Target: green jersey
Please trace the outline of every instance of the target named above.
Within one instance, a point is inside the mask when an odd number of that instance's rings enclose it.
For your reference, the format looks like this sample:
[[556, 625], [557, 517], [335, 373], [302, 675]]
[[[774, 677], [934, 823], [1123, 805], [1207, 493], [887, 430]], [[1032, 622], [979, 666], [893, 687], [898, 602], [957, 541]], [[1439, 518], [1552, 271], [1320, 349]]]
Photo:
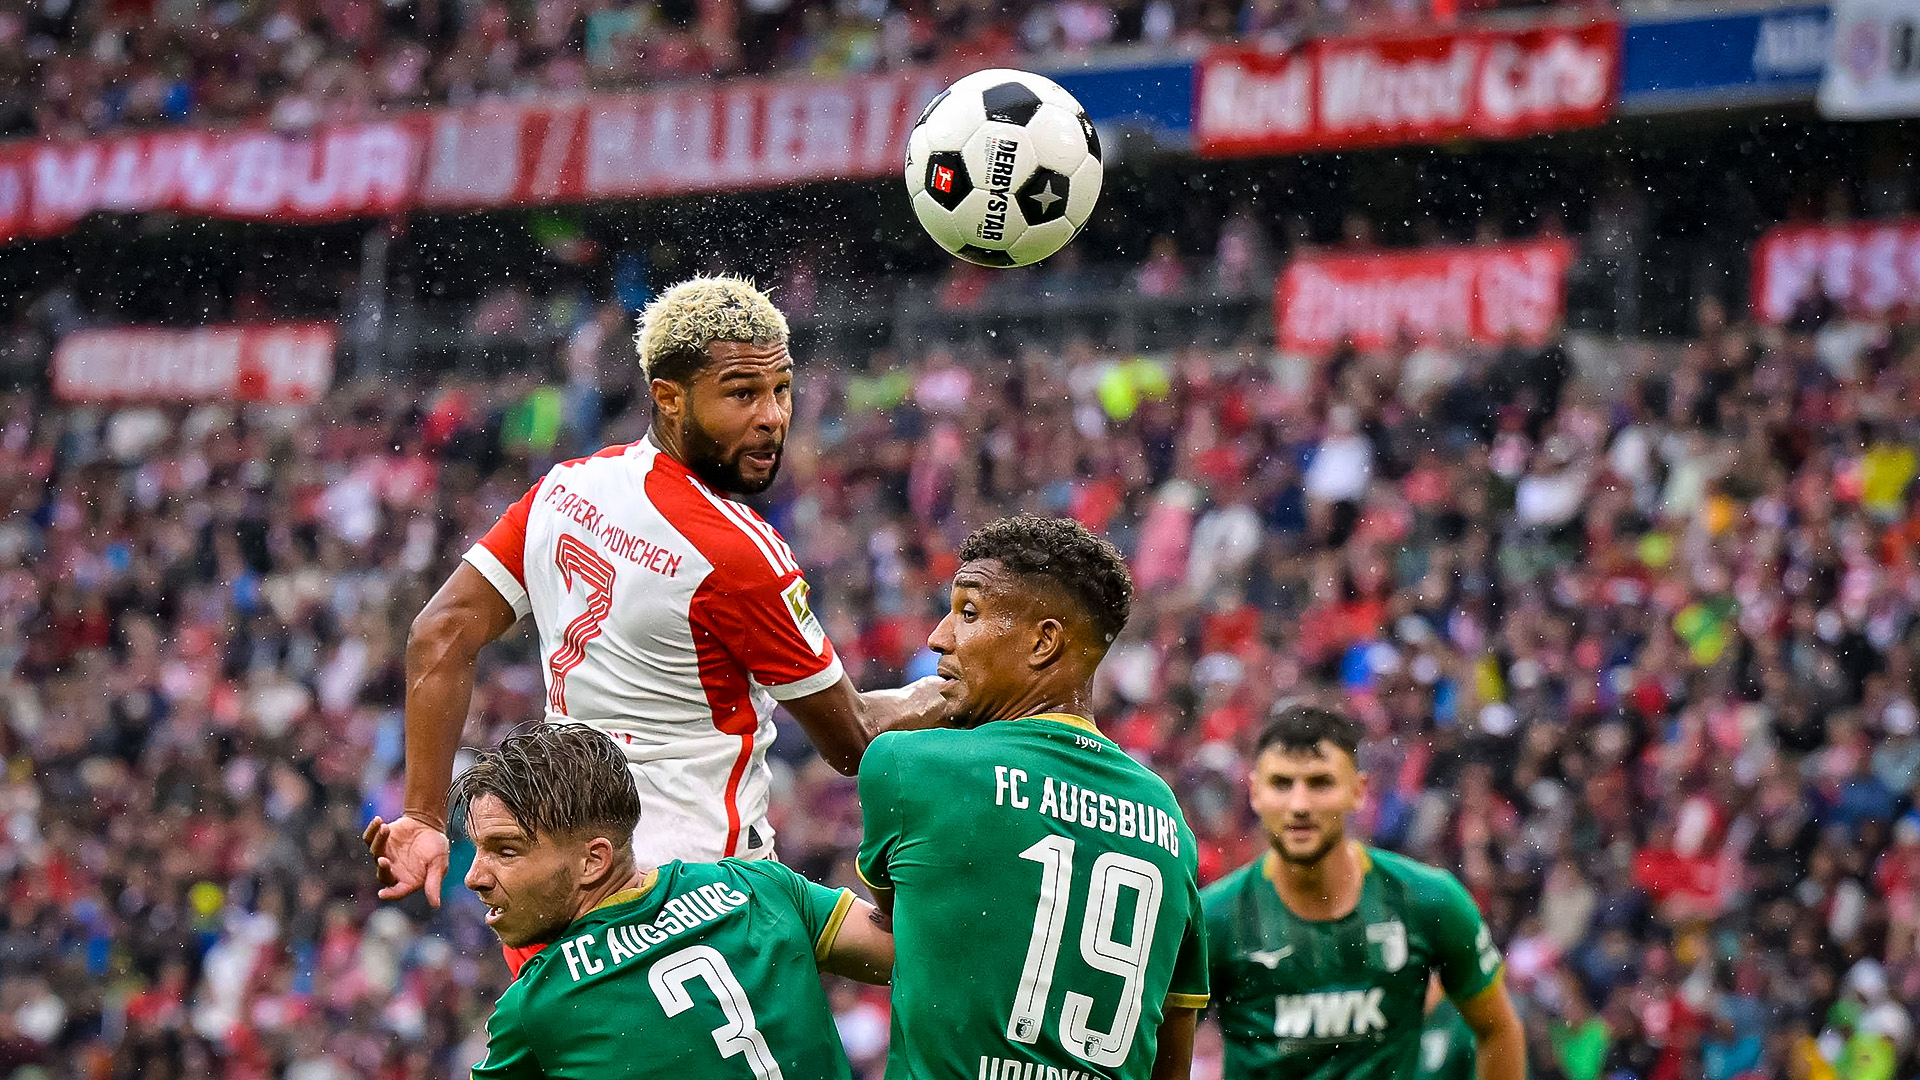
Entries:
[[1147, 1077], [1155, 1057], [1159, 1028], [1168, 1007], [1201, 1008], [1206, 1002], [1205, 930], [1197, 891], [1195, 841], [1168, 785], [1079, 718], [1055, 715], [989, 723], [971, 730], [936, 730], [882, 734], [868, 749], [859, 774], [865, 829], [858, 870], [875, 890], [893, 890], [896, 948], [888, 1080], [1080, 1080]]
[[1501, 973], [1501, 960], [1488, 930], [1464, 887], [1448, 873], [1388, 852], [1365, 848], [1363, 888], [1356, 908], [1342, 919], [1321, 922], [1298, 917], [1285, 905], [1268, 873], [1271, 854], [1209, 886], [1204, 895], [1215, 1007], [1224, 1042], [1224, 1074], [1232, 1080], [1412, 1080], [1416, 1075], [1430, 974], [1437, 974], [1450, 998], [1465, 1001], [1489, 987]]
[[668, 863], [645, 888], [623, 892], [570, 924], [559, 938], [528, 961], [489, 1019], [487, 1057], [472, 1073], [476, 1080], [558, 1077], [682, 1080], [849, 1080], [851, 1073], [816, 966], [829, 950], [853, 901], [851, 892], [820, 887], [775, 862], [728, 860], [715, 864]]
[[1417, 1080], [1475, 1080], [1477, 1049], [1474, 1035], [1457, 1008], [1450, 999], [1442, 999], [1427, 1013], [1420, 1038]]

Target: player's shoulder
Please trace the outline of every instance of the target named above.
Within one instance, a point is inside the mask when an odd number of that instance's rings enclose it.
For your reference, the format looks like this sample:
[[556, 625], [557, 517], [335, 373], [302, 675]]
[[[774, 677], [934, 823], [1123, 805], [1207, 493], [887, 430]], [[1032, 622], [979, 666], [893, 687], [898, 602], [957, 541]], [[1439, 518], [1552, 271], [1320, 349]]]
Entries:
[[869, 746], [869, 753], [880, 748], [884, 759], [894, 761], [940, 755], [955, 752], [972, 752], [981, 746], [978, 729], [971, 729], [938, 727], [923, 729], [886, 731], [877, 736]]
[[1472, 902], [1465, 886], [1450, 872], [1394, 852], [1368, 846], [1366, 850], [1373, 863], [1373, 869], [1401, 892], [1405, 901], [1421, 908]]
[[560, 985], [549, 986], [549, 976], [560, 950], [557, 942], [526, 959], [513, 981], [497, 1000], [489, 1028], [494, 1032], [507, 1027], [519, 1031], [521, 1035], [537, 1026], [530, 1018], [539, 1011], [541, 1003]]
[[711, 864], [687, 864], [699, 867], [703, 874], [697, 879], [699, 884], [722, 883], [737, 887], [750, 894], [770, 888], [787, 888], [804, 879], [795, 871], [773, 859], [746, 860], [735, 858], [727, 858]]
[[1000, 725], [988, 724], [973, 728], [934, 728], [885, 732], [875, 738], [867, 752], [879, 767], [893, 772], [910, 772], [923, 763], [939, 766], [940, 772], [919, 772], [920, 779], [932, 779], [942, 775], [951, 775], [954, 769], [969, 762], [990, 758], [1005, 765], [1004, 754], [1009, 745], [994, 729]]
[[1224, 875], [1201, 889], [1201, 902], [1203, 910], [1209, 918], [1223, 916], [1251, 884], [1265, 884], [1263, 869], [1265, 855]]
[[591, 454], [559, 462], [551, 467], [542, 479], [542, 485], [563, 484], [573, 488], [629, 473], [636, 468], [645, 469], [650, 456], [646, 443], [642, 442], [609, 445]]
[[714, 566], [711, 586], [731, 592], [784, 582], [801, 574], [797, 558], [777, 529], [749, 506], [715, 491], [682, 466], [660, 453], [646, 480], [646, 493], [654, 508]]

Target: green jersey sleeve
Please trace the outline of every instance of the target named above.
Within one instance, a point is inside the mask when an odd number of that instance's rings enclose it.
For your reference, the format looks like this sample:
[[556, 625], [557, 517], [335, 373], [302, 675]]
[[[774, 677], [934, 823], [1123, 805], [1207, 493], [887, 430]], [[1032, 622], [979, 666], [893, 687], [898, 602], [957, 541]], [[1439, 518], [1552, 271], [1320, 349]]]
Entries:
[[1437, 971], [1444, 989], [1452, 1000], [1463, 1002], [1473, 998], [1495, 981], [1502, 969], [1502, 959], [1493, 942], [1491, 932], [1464, 886], [1450, 874], [1441, 876], [1441, 883], [1429, 907], [1429, 917], [1433, 923]]
[[814, 942], [816, 961], [825, 960], [854, 901], [854, 894], [846, 889], [833, 889], [812, 882], [786, 866], [770, 860], [742, 861], [729, 860], [736, 872], [758, 879], [760, 887], [754, 891], [761, 893], [769, 891], [790, 901]]
[[503, 994], [487, 1024], [488, 1038], [485, 1059], [471, 1070], [472, 1080], [539, 1080], [544, 1074], [524, 1033], [521, 1014], [524, 998], [521, 988], [525, 983], [516, 983]]
[[899, 807], [896, 746], [899, 737], [886, 732], [871, 743], [861, 761], [858, 782], [863, 821], [863, 836], [855, 867], [864, 882], [876, 892], [893, 889], [893, 881], [888, 869], [892, 854], [902, 835], [902, 819]]
[[1208, 964], [1210, 1005], [1214, 1006], [1214, 1016], [1220, 1002], [1232, 996], [1233, 984], [1231, 966], [1225, 962], [1230, 953], [1229, 942], [1231, 895], [1225, 881], [1218, 881], [1202, 891], [1203, 927], [1207, 940], [1206, 952]]
[[1201, 1009], [1208, 1005], [1210, 980], [1207, 941], [1207, 927], [1197, 891], [1190, 883], [1190, 917], [1178, 950], [1166, 1000], [1167, 1007]]

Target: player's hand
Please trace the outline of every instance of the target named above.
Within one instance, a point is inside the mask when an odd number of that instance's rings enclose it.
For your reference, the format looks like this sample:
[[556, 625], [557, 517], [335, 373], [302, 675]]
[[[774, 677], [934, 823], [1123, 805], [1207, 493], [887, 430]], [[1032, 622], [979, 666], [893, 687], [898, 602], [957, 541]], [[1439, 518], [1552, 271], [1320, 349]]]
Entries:
[[378, 880], [382, 886], [377, 895], [384, 900], [400, 899], [423, 887], [430, 905], [437, 908], [441, 902], [441, 888], [448, 866], [450, 844], [447, 836], [440, 828], [404, 813], [390, 824], [375, 816], [362, 835], [376, 862]]
[[915, 680], [902, 689], [909, 697], [911, 711], [923, 719], [914, 727], [931, 728], [947, 726], [950, 708], [942, 692], [947, 680], [937, 675], [928, 675]]

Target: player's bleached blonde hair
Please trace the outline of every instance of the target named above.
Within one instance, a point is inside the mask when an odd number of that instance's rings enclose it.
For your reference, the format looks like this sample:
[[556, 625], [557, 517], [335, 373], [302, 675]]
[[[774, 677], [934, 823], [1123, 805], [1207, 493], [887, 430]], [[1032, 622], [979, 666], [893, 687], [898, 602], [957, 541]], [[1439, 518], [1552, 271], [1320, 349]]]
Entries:
[[729, 341], [765, 345], [787, 342], [789, 335], [788, 322], [766, 294], [746, 278], [730, 275], [700, 276], [676, 284], [646, 306], [634, 339], [644, 376], [684, 383], [709, 361], [706, 349], [714, 341]]

